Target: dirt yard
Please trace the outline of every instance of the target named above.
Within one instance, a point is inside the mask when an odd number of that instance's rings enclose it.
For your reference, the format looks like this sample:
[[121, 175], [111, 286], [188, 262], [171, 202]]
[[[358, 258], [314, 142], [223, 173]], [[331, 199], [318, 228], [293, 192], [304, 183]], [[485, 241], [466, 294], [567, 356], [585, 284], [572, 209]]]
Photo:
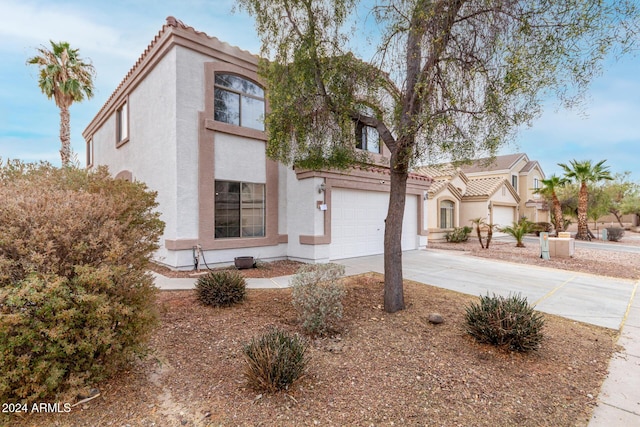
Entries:
[[[515, 426], [586, 426], [615, 346], [615, 332], [545, 314], [545, 340], [540, 350], [532, 354], [513, 354], [475, 342], [462, 331], [464, 308], [474, 297], [410, 282], [405, 283], [406, 311], [387, 315], [382, 309], [383, 278], [377, 274], [348, 278], [343, 332], [334, 338], [310, 340], [309, 345], [311, 360], [306, 378], [286, 392], [273, 395], [264, 395], [247, 388], [243, 376], [242, 345], [274, 325], [293, 331], [299, 330], [288, 289], [248, 290], [248, 300], [233, 308], [217, 309], [199, 305], [192, 291], [161, 292], [159, 301], [162, 307], [162, 324], [151, 340], [149, 357], [109, 381], [95, 385], [101, 392], [97, 398], [75, 407], [68, 413], [29, 414], [4, 420], [13, 426], [323, 426]], [[428, 322], [429, 313], [439, 312], [446, 320], [437, 326]]]

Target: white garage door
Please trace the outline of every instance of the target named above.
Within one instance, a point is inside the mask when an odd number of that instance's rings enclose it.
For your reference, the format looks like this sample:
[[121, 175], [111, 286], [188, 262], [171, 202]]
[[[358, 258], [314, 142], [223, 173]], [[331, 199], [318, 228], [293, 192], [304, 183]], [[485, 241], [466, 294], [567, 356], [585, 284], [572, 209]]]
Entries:
[[514, 213], [515, 215], [515, 208], [506, 206], [493, 206], [493, 223], [499, 227], [511, 226], [515, 220]]
[[[338, 259], [378, 254], [384, 253], [384, 231], [389, 197], [388, 193], [337, 188], [332, 190], [331, 203], [332, 226], [331, 233], [330, 259]], [[407, 196], [403, 225], [402, 250], [418, 249], [417, 224], [417, 198], [413, 196]]]

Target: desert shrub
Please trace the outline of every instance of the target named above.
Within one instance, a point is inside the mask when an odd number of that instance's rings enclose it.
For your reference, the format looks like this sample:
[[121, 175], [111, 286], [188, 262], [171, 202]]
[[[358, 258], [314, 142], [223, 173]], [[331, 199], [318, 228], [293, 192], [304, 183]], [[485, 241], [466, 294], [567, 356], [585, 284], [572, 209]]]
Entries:
[[616, 241], [614, 242], [620, 241], [620, 240], [624, 235], [625, 231], [623, 228], [617, 227], [608, 227], [610, 228], [606, 228], [607, 232], [607, 239], [610, 241]]
[[204, 304], [219, 307], [227, 307], [243, 301], [246, 295], [246, 282], [243, 276], [239, 273], [235, 271], [230, 271], [223, 270], [219, 271], [212, 271], [199, 278], [196, 283], [196, 291], [198, 299]]
[[546, 222], [537, 222], [532, 225], [531, 230], [533, 232], [535, 232], [536, 236], [540, 236], [541, 231], [542, 232], [546, 232], [548, 233], [552, 231], [553, 227], [554, 226], [550, 223]]
[[487, 295], [480, 297], [479, 303], [473, 303], [466, 308], [465, 321], [465, 330], [479, 342], [505, 347], [515, 351], [525, 352], [537, 350], [543, 338], [543, 332], [544, 318], [530, 306], [525, 298], [518, 295], [505, 297], [495, 295], [491, 297]]
[[58, 169], [47, 164], [33, 165], [12, 162], [0, 165], [0, 298], [0, 401], [30, 402], [43, 399], [104, 378], [116, 370], [132, 356], [144, 351], [144, 344], [157, 319], [155, 298], [157, 291], [146, 267], [164, 227], [156, 211], [155, 193], [148, 191], [144, 184], [112, 179], [105, 167], [92, 172], [72, 167]]
[[462, 227], [457, 227], [452, 230], [454, 231], [448, 232], [445, 236], [446, 242], [457, 243], [466, 242], [469, 236], [473, 229], [467, 225]]
[[299, 315], [299, 319], [305, 333], [312, 335], [324, 335], [339, 331], [343, 312], [342, 300], [345, 293], [344, 287], [340, 279], [344, 274], [344, 266], [336, 264], [304, 265], [291, 280], [292, 290], [292, 302]]
[[302, 338], [279, 329], [275, 328], [245, 344], [243, 351], [246, 363], [244, 375], [249, 386], [258, 391], [273, 392], [286, 389], [297, 381], [304, 377], [309, 360], [306, 354], [306, 343]]

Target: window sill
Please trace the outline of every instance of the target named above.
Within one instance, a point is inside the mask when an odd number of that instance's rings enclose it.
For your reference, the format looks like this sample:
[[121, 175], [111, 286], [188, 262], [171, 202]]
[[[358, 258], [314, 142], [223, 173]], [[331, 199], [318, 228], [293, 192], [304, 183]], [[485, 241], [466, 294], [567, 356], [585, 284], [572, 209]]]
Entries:
[[118, 142], [116, 142], [116, 148], [120, 148], [121, 147], [129, 142], [129, 137], [126, 138]]
[[265, 131], [262, 131], [217, 121], [213, 119], [205, 119], [205, 129], [243, 137], [250, 138], [263, 141], [267, 141], [267, 136]]

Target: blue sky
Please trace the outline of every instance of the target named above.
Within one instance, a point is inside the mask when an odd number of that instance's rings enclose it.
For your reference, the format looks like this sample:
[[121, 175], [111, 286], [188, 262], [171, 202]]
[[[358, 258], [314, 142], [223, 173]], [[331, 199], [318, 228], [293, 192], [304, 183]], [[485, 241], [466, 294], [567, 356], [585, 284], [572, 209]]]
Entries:
[[[235, 2], [231, 0], [153, 0], [113, 1], [76, 0], [64, 1], [0, 0], [0, 9], [3, 13], [3, 23], [0, 27], [0, 82], [0, 157], [31, 161], [46, 160], [59, 165], [59, 111], [52, 100], [48, 100], [37, 87], [37, 67], [25, 65], [27, 58], [36, 54], [35, 49], [49, 40], [66, 41], [79, 50], [82, 57], [91, 59], [97, 71], [95, 98], [71, 106], [72, 148], [84, 165], [85, 145], [81, 133], [165, 22], [167, 16], [172, 15], [198, 30], [254, 53], [259, 52], [259, 41], [251, 19], [245, 13], [231, 13]], [[532, 127], [521, 129], [515, 141], [501, 150], [500, 155], [524, 151], [531, 158], [540, 162], [546, 174], [560, 173], [557, 162], [568, 162], [572, 159], [599, 161], [606, 158], [612, 172], [632, 171], [632, 180], [640, 182], [640, 54], [607, 63], [603, 75], [595, 79], [584, 106], [579, 110], [561, 110], [553, 99], [548, 102], [541, 117], [534, 122]]]

